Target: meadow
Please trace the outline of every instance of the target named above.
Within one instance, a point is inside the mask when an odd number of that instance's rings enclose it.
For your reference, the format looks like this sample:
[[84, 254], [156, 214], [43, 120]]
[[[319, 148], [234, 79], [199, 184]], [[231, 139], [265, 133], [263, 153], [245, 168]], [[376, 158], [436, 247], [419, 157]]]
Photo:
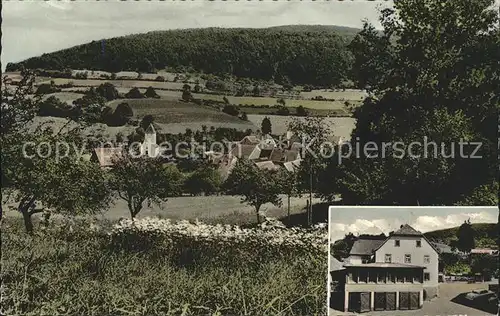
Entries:
[[3, 285], [1, 313], [5, 315], [266, 315], [270, 314], [303, 315], [326, 315], [326, 228], [318, 228], [309, 230], [284, 228], [276, 221], [265, 222], [261, 227], [241, 228], [236, 226], [208, 225], [183, 221], [175, 223], [165, 220], [146, 218], [134, 221], [126, 220], [119, 222], [70, 219], [36, 223], [37, 230], [33, 236], [25, 235], [20, 219], [6, 217], [2, 222], [3, 244], [2, 281]]

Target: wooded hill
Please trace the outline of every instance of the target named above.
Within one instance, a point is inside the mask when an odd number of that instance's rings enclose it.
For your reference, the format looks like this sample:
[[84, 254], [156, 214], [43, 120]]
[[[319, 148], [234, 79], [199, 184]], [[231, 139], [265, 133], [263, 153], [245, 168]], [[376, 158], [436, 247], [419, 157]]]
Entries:
[[[498, 231], [499, 227], [498, 224], [482, 223], [475, 224], [471, 224], [475, 234], [476, 248], [492, 246], [496, 245], [496, 242], [499, 235]], [[446, 244], [451, 246], [453, 240], [456, 240], [457, 232], [460, 226], [452, 228], [428, 232], [423, 234], [430, 240], [435, 241], [440, 241]]]
[[23, 69], [64, 69], [62, 68], [101, 70], [113, 72], [126, 71], [151, 72], [168, 67], [180, 71], [192, 71], [216, 74], [230, 74], [236, 76], [267, 80], [273, 79], [278, 84], [309, 84], [319, 86], [335, 86], [349, 78], [353, 57], [347, 46], [356, 34], [356, 29], [342, 27], [313, 25], [312, 26], [293, 25], [258, 29], [230, 28], [211, 28], [157, 31], [96, 41], [36, 57], [17, 63], [7, 63], [6, 71], [15, 71]]

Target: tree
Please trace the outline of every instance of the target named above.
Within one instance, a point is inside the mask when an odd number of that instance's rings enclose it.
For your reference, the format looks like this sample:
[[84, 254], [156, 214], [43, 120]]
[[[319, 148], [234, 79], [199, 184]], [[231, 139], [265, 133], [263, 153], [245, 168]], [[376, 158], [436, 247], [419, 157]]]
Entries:
[[286, 103], [284, 99], [283, 98], [279, 98], [277, 101], [277, 104], [282, 106], [285, 107], [286, 105]]
[[242, 196], [241, 202], [249, 204], [255, 208], [258, 223], [260, 223], [260, 211], [263, 204], [271, 203], [279, 207], [282, 205], [282, 201], [279, 196], [280, 190], [279, 182], [275, 172], [271, 172], [266, 170], [262, 170], [256, 167], [251, 161], [240, 159], [230, 174], [224, 185], [229, 194]]
[[[499, 67], [491, 67], [500, 59], [498, 15], [492, 0], [470, 2], [462, 0], [443, 3], [430, 0], [404, 0], [395, 2], [394, 9], [382, 10], [381, 21], [384, 31], [382, 35], [367, 23], [351, 45], [356, 60], [354, 69], [359, 86], [368, 86], [371, 96], [365, 99], [363, 105], [355, 110], [356, 126], [351, 138], [360, 140], [355, 144], [363, 149], [369, 140], [378, 146], [378, 157], [370, 157], [363, 153], [356, 159], [349, 159], [337, 167], [333, 158], [331, 178], [344, 204], [417, 205], [447, 205], [471, 203], [470, 196], [486, 197], [485, 202], [497, 205], [499, 196], [490, 201], [491, 194], [478, 194], [478, 189], [494, 188], [497, 177], [496, 132], [493, 127], [497, 121], [500, 80]], [[394, 156], [398, 154], [392, 147], [381, 153], [382, 144], [393, 144], [397, 142], [404, 144], [403, 158]], [[461, 141], [482, 143], [474, 155], [482, 159], [471, 159], [470, 155], [477, 149], [474, 145], [463, 145], [463, 154], [459, 153], [459, 145]], [[434, 143], [438, 146], [414, 146], [411, 158], [407, 152], [413, 142], [424, 143], [424, 136], [428, 143]], [[445, 146], [445, 154], [449, 156], [455, 145], [455, 153], [450, 157], [444, 157], [442, 147]], [[430, 152], [426, 158], [426, 149]], [[466, 178], [470, 181], [459, 181]]]
[[142, 157], [136, 158], [129, 155], [125, 150], [122, 157], [115, 160], [113, 168], [111, 172], [109, 183], [110, 188], [116, 193], [118, 197], [126, 201], [130, 214], [131, 218], [135, 218], [143, 207], [145, 201], [149, 205], [156, 204], [161, 207], [163, 202], [167, 201], [170, 194], [178, 190], [179, 183], [179, 179], [166, 169], [160, 160], [147, 157]]
[[63, 117], [67, 117], [71, 108], [67, 103], [60, 101], [56, 96], [50, 96], [45, 100], [40, 102], [38, 113], [39, 116], [46, 116]]
[[296, 109], [296, 115], [299, 116], [308, 116], [308, 111], [302, 106], [298, 106]]
[[197, 195], [203, 192], [207, 195], [211, 195], [215, 193], [219, 192], [222, 184], [222, 180], [220, 175], [218, 171], [213, 167], [209, 166], [202, 166], [188, 176], [184, 184], [185, 190], [189, 193], [193, 195]]
[[471, 273], [480, 273], [485, 280], [485, 281], [489, 281], [494, 273], [498, 270], [498, 258], [495, 256], [487, 254], [480, 254], [476, 255], [472, 258], [471, 269]]
[[157, 76], [155, 79], [155, 81], [164, 82], [165, 81], [165, 77], [163, 76]]
[[103, 97], [108, 101], [110, 101], [114, 100], [118, 98], [119, 94], [117, 90], [114, 85], [108, 82], [107, 82], [98, 86], [96, 90], [97, 94]]
[[154, 116], [149, 114], [143, 117], [140, 123], [140, 128], [141, 126], [144, 131], [149, 127], [149, 125], [154, 123]]
[[[57, 132], [43, 124], [30, 128], [26, 125], [33, 119], [39, 106], [40, 98], [28, 96], [32, 93], [34, 78], [30, 73], [26, 73], [16, 89], [12, 90], [2, 85], [2, 135], [1, 139], [2, 155], [2, 193], [7, 189], [10, 196], [19, 203], [17, 209], [22, 215], [27, 233], [33, 233], [32, 215], [42, 212], [49, 214], [53, 212], [69, 214], [80, 214], [93, 213], [106, 207], [109, 202], [109, 195], [104, 183], [103, 173], [97, 165], [81, 160], [78, 151], [83, 145], [83, 140], [80, 135], [80, 123], [86, 117], [76, 118], [70, 118]], [[76, 123], [76, 127], [70, 129], [70, 123]]]
[[270, 135], [272, 132], [272, 125], [270, 119], [266, 116], [262, 121], [261, 125], [261, 129], [262, 133], [266, 135]]
[[62, 90], [58, 88], [55, 85], [54, 81], [51, 81], [50, 84], [40, 84], [37, 89], [35, 93], [35, 95], [51, 94], [52, 93], [59, 92]]
[[[312, 197], [313, 193], [320, 194], [323, 182], [321, 180], [325, 172], [327, 159], [324, 157], [329, 157], [333, 148], [329, 146], [328, 138], [331, 134], [331, 125], [323, 117], [312, 117], [300, 118], [293, 117], [288, 126], [288, 130], [292, 132], [298, 137], [300, 137], [302, 142], [305, 146], [301, 153], [302, 160], [300, 166], [297, 171], [297, 174], [300, 190], [309, 192], [309, 202], [310, 208], [308, 211], [308, 224], [312, 224]], [[327, 186], [331, 191], [331, 182]]]
[[132, 119], [134, 114], [132, 109], [128, 103], [124, 102], [123, 102], [119, 104], [118, 104], [116, 108], [110, 117], [111, 121], [107, 123], [110, 123], [114, 126], [121, 126], [126, 124]]
[[133, 87], [129, 92], [125, 94], [125, 97], [131, 99], [139, 99], [144, 98], [144, 96], [137, 87]]
[[470, 222], [470, 220], [467, 220], [461, 225], [457, 231], [457, 237], [456, 248], [461, 251], [469, 253], [471, 249], [475, 248], [475, 236], [476, 234]]
[[241, 117], [240, 116], [241, 120], [246, 121], [248, 121], [248, 117], [246, 113], [244, 112], [242, 112]]
[[151, 86], [147, 88], [144, 94], [145, 97], [148, 98], [160, 98], [160, 97]]
[[280, 105], [277, 106], [278, 110], [276, 112], [277, 115], [282, 115], [286, 116], [290, 115], [290, 111], [288, 107]]
[[183, 90], [182, 95], [182, 100], [188, 102], [193, 100], [193, 97], [190, 91], [188, 90]]
[[225, 96], [224, 95], [223, 100], [225, 104], [230, 104], [230, 103], [227, 97]]
[[290, 201], [291, 197], [295, 197], [299, 195], [299, 187], [297, 175], [295, 172], [290, 172], [284, 168], [280, 168], [278, 172], [278, 176], [280, 187], [280, 192], [287, 195], [287, 214], [288, 220], [290, 217]]
[[200, 93], [202, 90], [201, 86], [197, 83], [194, 87], [193, 91], [196, 93]]

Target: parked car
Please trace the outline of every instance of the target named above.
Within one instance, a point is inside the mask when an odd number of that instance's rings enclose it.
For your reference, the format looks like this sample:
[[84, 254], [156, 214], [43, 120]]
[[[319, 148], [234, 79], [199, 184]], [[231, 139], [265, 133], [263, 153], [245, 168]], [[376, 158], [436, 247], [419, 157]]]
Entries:
[[465, 295], [465, 299], [469, 302], [474, 305], [484, 306], [484, 304], [488, 304], [491, 298], [494, 298], [496, 301], [496, 293], [493, 292], [486, 289], [478, 289], [470, 292]]

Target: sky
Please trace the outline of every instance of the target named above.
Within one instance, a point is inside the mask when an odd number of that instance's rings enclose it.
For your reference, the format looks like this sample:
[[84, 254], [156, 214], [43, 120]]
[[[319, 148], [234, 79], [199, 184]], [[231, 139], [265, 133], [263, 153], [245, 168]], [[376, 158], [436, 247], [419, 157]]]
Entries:
[[403, 224], [408, 224], [414, 228], [424, 233], [430, 231], [460, 226], [465, 221], [470, 219], [471, 223], [497, 223], [498, 219], [498, 207], [416, 207], [412, 208], [406, 207], [357, 207], [353, 208], [337, 207], [330, 207], [330, 240], [335, 241], [343, 238], [347, 233], [351, 232], [354, 234], [378, 234], [383, 233], [387, 234], [391, 231], [397, 230]]
[[88, 1], [44, 1], [32, 0], [30, 1], [2, 1], [2, 71], [8, 62], [16, 62], [31, 57], [100, 39], [158, 30], [183, 28], [220, 27], [248, 27], [257, 28], [282, 25], [298, 24], [311, 25], [335, 25], [353, 27], [362, 27], [362, 19], [366, 19], [379, 28], [378, 16], [379, 8], [392, 5], [392, 1], [368, 1], [362, 0], [340, 1], [283, 1], [234, 1], [207, 1], [203, 0], [187, 1], [119, 1], [115, 0], [101, 1], [92, 0]]

